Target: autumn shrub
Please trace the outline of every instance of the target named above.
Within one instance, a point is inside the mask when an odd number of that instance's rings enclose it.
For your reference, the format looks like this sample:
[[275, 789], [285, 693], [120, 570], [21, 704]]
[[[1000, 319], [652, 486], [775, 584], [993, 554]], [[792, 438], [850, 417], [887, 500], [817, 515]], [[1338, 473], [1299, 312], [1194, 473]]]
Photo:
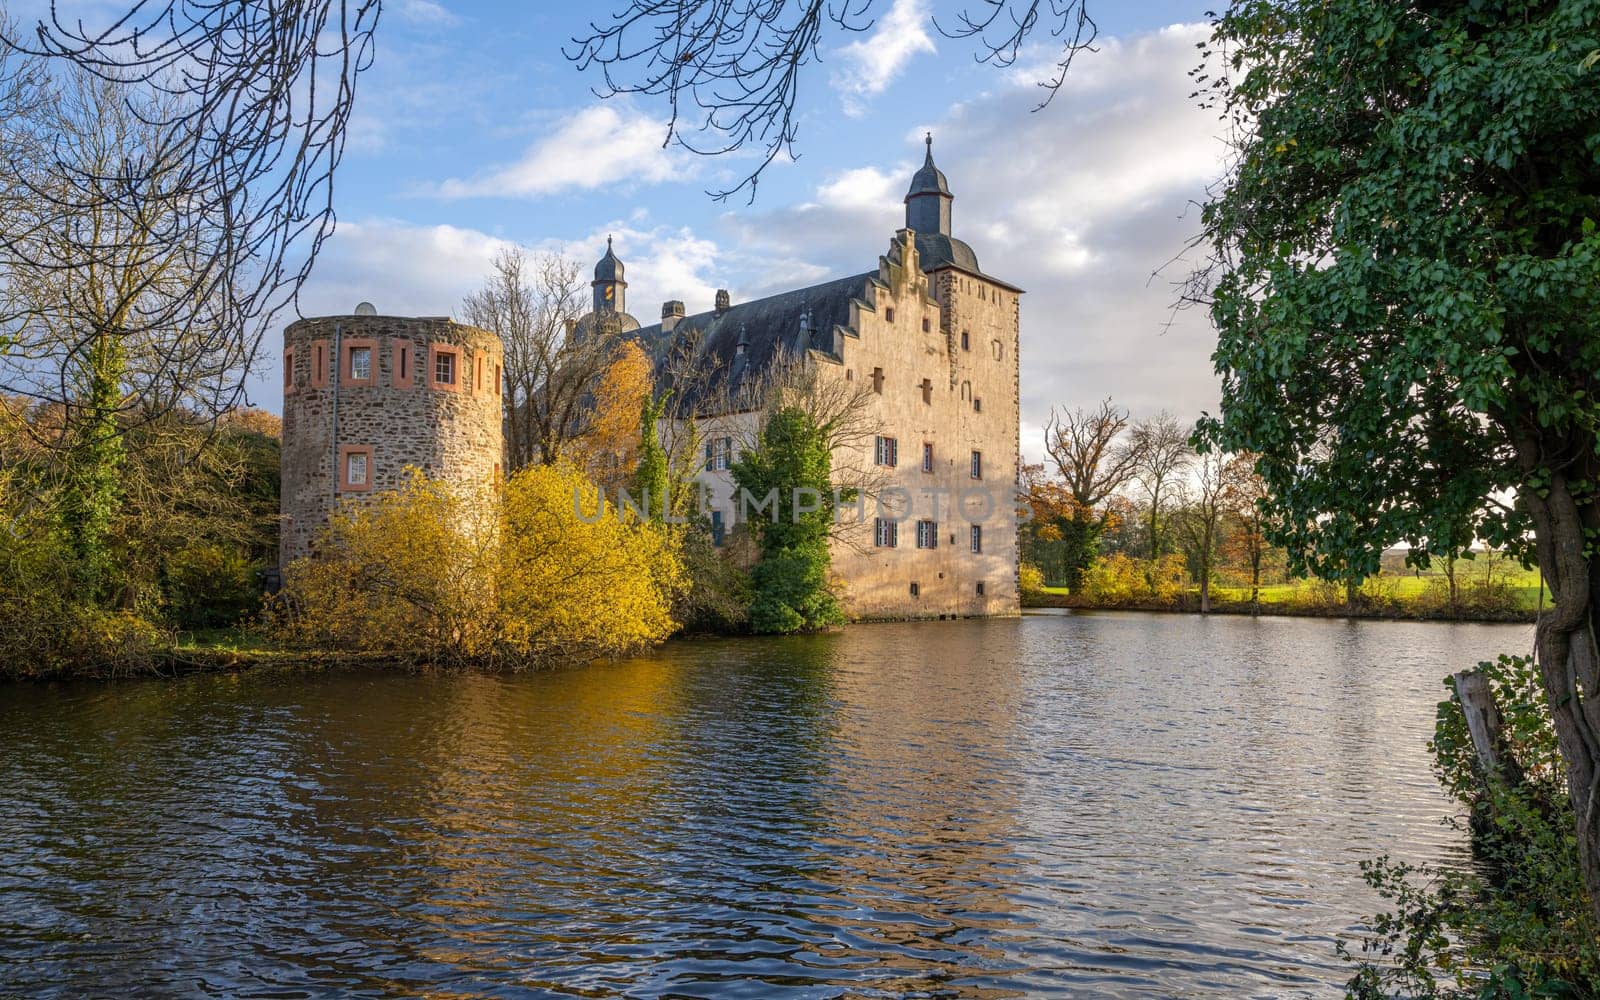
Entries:
[[1091, 603], [1104, 606], [1132, 601], [1148, 596], [1148, 585], [1141, 564], [1124, 553], [1118, 552], [1103, 557], [1094, 562], [1085, 574], [1081, 591], [1083, 598]]
[[[1368, 920], [1369, 932], [1359, 945], [1359, 968], [1348, 984], [1348, 995], [1363, 1000], [1397, 997], [1503, 1000], [1537, 997], [1565, 997], [1588, 1000], [1600, 997], [1600, 929], [1593, 924], [1579, 866], [1571, 803], [1538, 668], [1526, 657], [1504, 657], [1478, 666], [1489, 682], [1503, 719], [1504, 753], [1515, 761], [1520, 781], [1485, 774], [1477, 759], [1458, 698], [1440, 703], [1431, 748], [1440, 785], [1467, 810], [1457, 825], [1470, 833], [1476, 863], [1469, 867], [1411, 866], [1383, 858], [1362, 865], [1368, 882], [1393, 908]], [[1340, 951], [1354, 958], [1346, 944]]]
[[286, 569], [284, 589], [270, 615], [271, 628], [285, 644], [321, 650], [385, 656], [409, 662], [457, 661], [492, 655], [499, 630], [495, 605], [495, 520], [492, 499], [431, 480], [411, 469], [398, 490], [344, 501], [316, 542], [317, 556], [298, 559]]
[[1019, 589], [1023, 598], [1036, 597], [1044, 592], [1045, 578], [1041, 568], [1031, 563], [1024, 562], [1020, 565], [1018, 573]]
[[610, 505], [602, 517], [593, 518], [600, 501], [597, 489], [577, 468], [562, 466], [533, 466], [514, 475], [505, 487], [497, 575], [501, 649], [516, 662], [628, 653], [658, 642], [676, 630], [671, 606], [688, 585], [677, 540], [668, 529]]
[[346, 502], [317, 541], [317, 557], [297, 560], [286, 573], [286, 588], [269, 619], [281, 640], [300, 647], [417, 662], [521, 667], [563, 658], [619, 655], [662, 640], [676, 628], [670, 610], [685, 581], [676, 541], [668, 531], [609, 505], [601, 510], [597, 487], [575, 465], [534, 466], [516, 474], [495, 494], [451, 487], [411, 470], [400, 490]]
[[1180, 599], [1188, 589], [1188, 582], [1185, 557], [1178, 553], [1169, 553], [1145, 565], [1148, 583], [1148, 596], [1163, 604], [1172, 604]]

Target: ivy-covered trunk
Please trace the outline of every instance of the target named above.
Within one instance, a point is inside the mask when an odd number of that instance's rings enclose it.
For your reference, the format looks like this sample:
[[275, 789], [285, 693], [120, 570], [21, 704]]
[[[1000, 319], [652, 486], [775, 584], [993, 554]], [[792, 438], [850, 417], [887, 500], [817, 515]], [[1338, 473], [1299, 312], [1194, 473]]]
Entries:
[[[1600, 588], [1600, 564], [1589, 538], [1600, 538], [1600, 513], [1570, 478], [1571, 469], [1547, 471], [1548, 483], [1527, 457], [1523, 458], [1535, 484], [1524, 489], [1521, 497], [1534, 521], [1539, 566], [1553, 596], [1554, 606], [1541, 612], [1535, 633], [1539, 665], [1567, 772], [1568, 785], [1575, 816], [1579, 858], [1595, 919], [1600, 923], [1600, 655], [1596, 643]], [[1592, 441], [1581, 464], [1593, 465], [1594, 448]], [[1531, 454], [1524, 448], [1518, 448], [1523, 457]], [[1587, 474], [1577, 482], [1592, 481]]]
[[84, 589], [96, 593], [104, 583], [110, 568], [107, 540], [120, 503], [121, 487], [120, 475], [125, 453], [118, 420], [126, 362], [120, 337], [101, 332], [90, 347], [86, 373], [86, 394], [76, 407], [81, 411], [74, 426], [62, 504], [62, 523], [77, 564], [77, 570]]

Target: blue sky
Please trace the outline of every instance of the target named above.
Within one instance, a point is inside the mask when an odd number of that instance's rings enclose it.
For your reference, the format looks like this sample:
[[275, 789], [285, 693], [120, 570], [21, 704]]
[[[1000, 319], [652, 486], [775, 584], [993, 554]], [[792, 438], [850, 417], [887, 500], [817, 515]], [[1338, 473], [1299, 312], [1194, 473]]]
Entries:
[[[1046, 37], [1011, 71], [975, 63], [971, 43], [940, 36], [928, 17], [953, 14], [961, 0], [873, 0], [871, 32], [825, 37], [821, 62], [804, 77], [798, 159], [768, 169], [754, 204], [715, 202], [703, 193], [738, 176], [745, 164], [661, 149], [664, 106], [646, 101], [598, 100], [561, 48], [622, 0], [583, 3], [386, 0], [373, 68], [361, 79], [349, 148], [335, 189], [339, 223], [301, 297], [305, 314], [344, 313], [366, 299], [388, 314], [454, 314], [503, 242], [566, 251], [590, 265], [611, 233], [628, 268], [630, 312], [650, 324], [666, 298], [683, 299], [691, 312], [709, 307], [715, 289], [726, 286], [737, 300], [871, 268], [903, 218], [902, 198], [928, 130], [954, 193], [954, 232], [973, 245], [985, 270], [1023, 288], [1023, 441], [1026, 452], [1038, 453], [1039, 428], [1052, 404], [1090, 405], [1108, 393], [1139, 414], [1166, 407], [1188, 419], [1215, 402], [1210, 326], [1200, 312], [1170, 313], [1181, 263], [1152, 278], [1199, 227], [1194, 203], [1222, 170], [1216, 117], [1189, 100], [1204, 3], [1088, 0], [1103, 32], [1100, 52], [1080, 56], [1055, 103], [1035, 114], [1036, 86], [1055, 55]], [[252, 402], [277, 411], [276, 336], [265, 345], [269, 365], [252, 384]], [[20, 0], [12, 11], [26, 18], [42, 0]]]

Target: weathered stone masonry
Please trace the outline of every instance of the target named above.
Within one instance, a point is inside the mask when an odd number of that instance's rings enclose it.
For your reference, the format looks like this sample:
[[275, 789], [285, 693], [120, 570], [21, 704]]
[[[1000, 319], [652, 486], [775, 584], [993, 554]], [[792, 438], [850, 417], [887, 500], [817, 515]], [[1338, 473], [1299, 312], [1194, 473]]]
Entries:
[[398, 487], [408, 466], [457, 484], [490, 484], [500, 475], [505, 461], [502, 411], [503, 347], [494, 334], [442, 318], [349, 315], [304, 319], [289, 326], [284, 335], [284, 384], [280, 566], [311, 552], [315, 537], [342, 500]]

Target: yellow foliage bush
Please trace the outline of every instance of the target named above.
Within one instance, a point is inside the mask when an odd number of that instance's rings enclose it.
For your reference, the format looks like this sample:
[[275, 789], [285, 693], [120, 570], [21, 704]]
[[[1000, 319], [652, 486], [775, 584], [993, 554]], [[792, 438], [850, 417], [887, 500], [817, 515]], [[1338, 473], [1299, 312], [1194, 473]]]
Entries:
[[1156, 561], [1138, 561], [1119, 551], [1098, 559], [1085, 574], [1081, 595], [1092, 604], [1111, 605], [1137, 601], [1175, 602], [1186, 592], [1187, 584], [1184, 557], [1180, 554], [1169, 554]]
[[1085, 573], [1081, 593], [1084, 598], [1095, 604], [1115, 604], [1133, 600], [1146, 596], [1148, 589], [1142, 565], [1123, 553], [1116, 552], [1096, 560]]
[[276, 633], [287, 644], [335, 651], [390, 655], [400, 659], [434, 661], [492, 656], [498, 631], [495, 602], [495, 525], [493, 497], [482, 492], [470, 495], [410, 470], [399, 490], [346, 501], [317, 540], [318, 556], [296, 560], [288, 569], [283, 599], [270, 617]]
[[1037, 594], [1042, 593], [1045, 583], [1043, 573], [1037, 566], [1025, 562], [1020, 565], [1019, 572], [1019, 588], [1023, 595]]
[[600, 501], [595, 484], [571, 466], [533, 466], [513, 476], [504, 489], [499, 578], [499, 602], [504, 624], [503, 642], [515, 657], [528, 659], [621, 654], [659, 642], [677, 629], [671, 615], [672, 601], [687, 587], [687, 581], [676, 538], [661, 526], [642, 521], [609, 505], [605, 515], [588, 524], [578, 511], [592, 519]]
[[596, 520], [597, 489], [575, 465], [539, 466], [517, 473], [496, 493], [460, 490], [411, 471], [400, 490], [346, 502], [317, 542], [318, 556], [297, 561], [287, 570], [284, 596], [269, 618], [282, 641], [303, 647], [388, 657], [409, 662], [470, 663], [518, 667], [553, 659], [623, 654], [664, 639], [675, 629], [670, 606], [685, 581], [675, 542], [661, 529], [609, 511]]

